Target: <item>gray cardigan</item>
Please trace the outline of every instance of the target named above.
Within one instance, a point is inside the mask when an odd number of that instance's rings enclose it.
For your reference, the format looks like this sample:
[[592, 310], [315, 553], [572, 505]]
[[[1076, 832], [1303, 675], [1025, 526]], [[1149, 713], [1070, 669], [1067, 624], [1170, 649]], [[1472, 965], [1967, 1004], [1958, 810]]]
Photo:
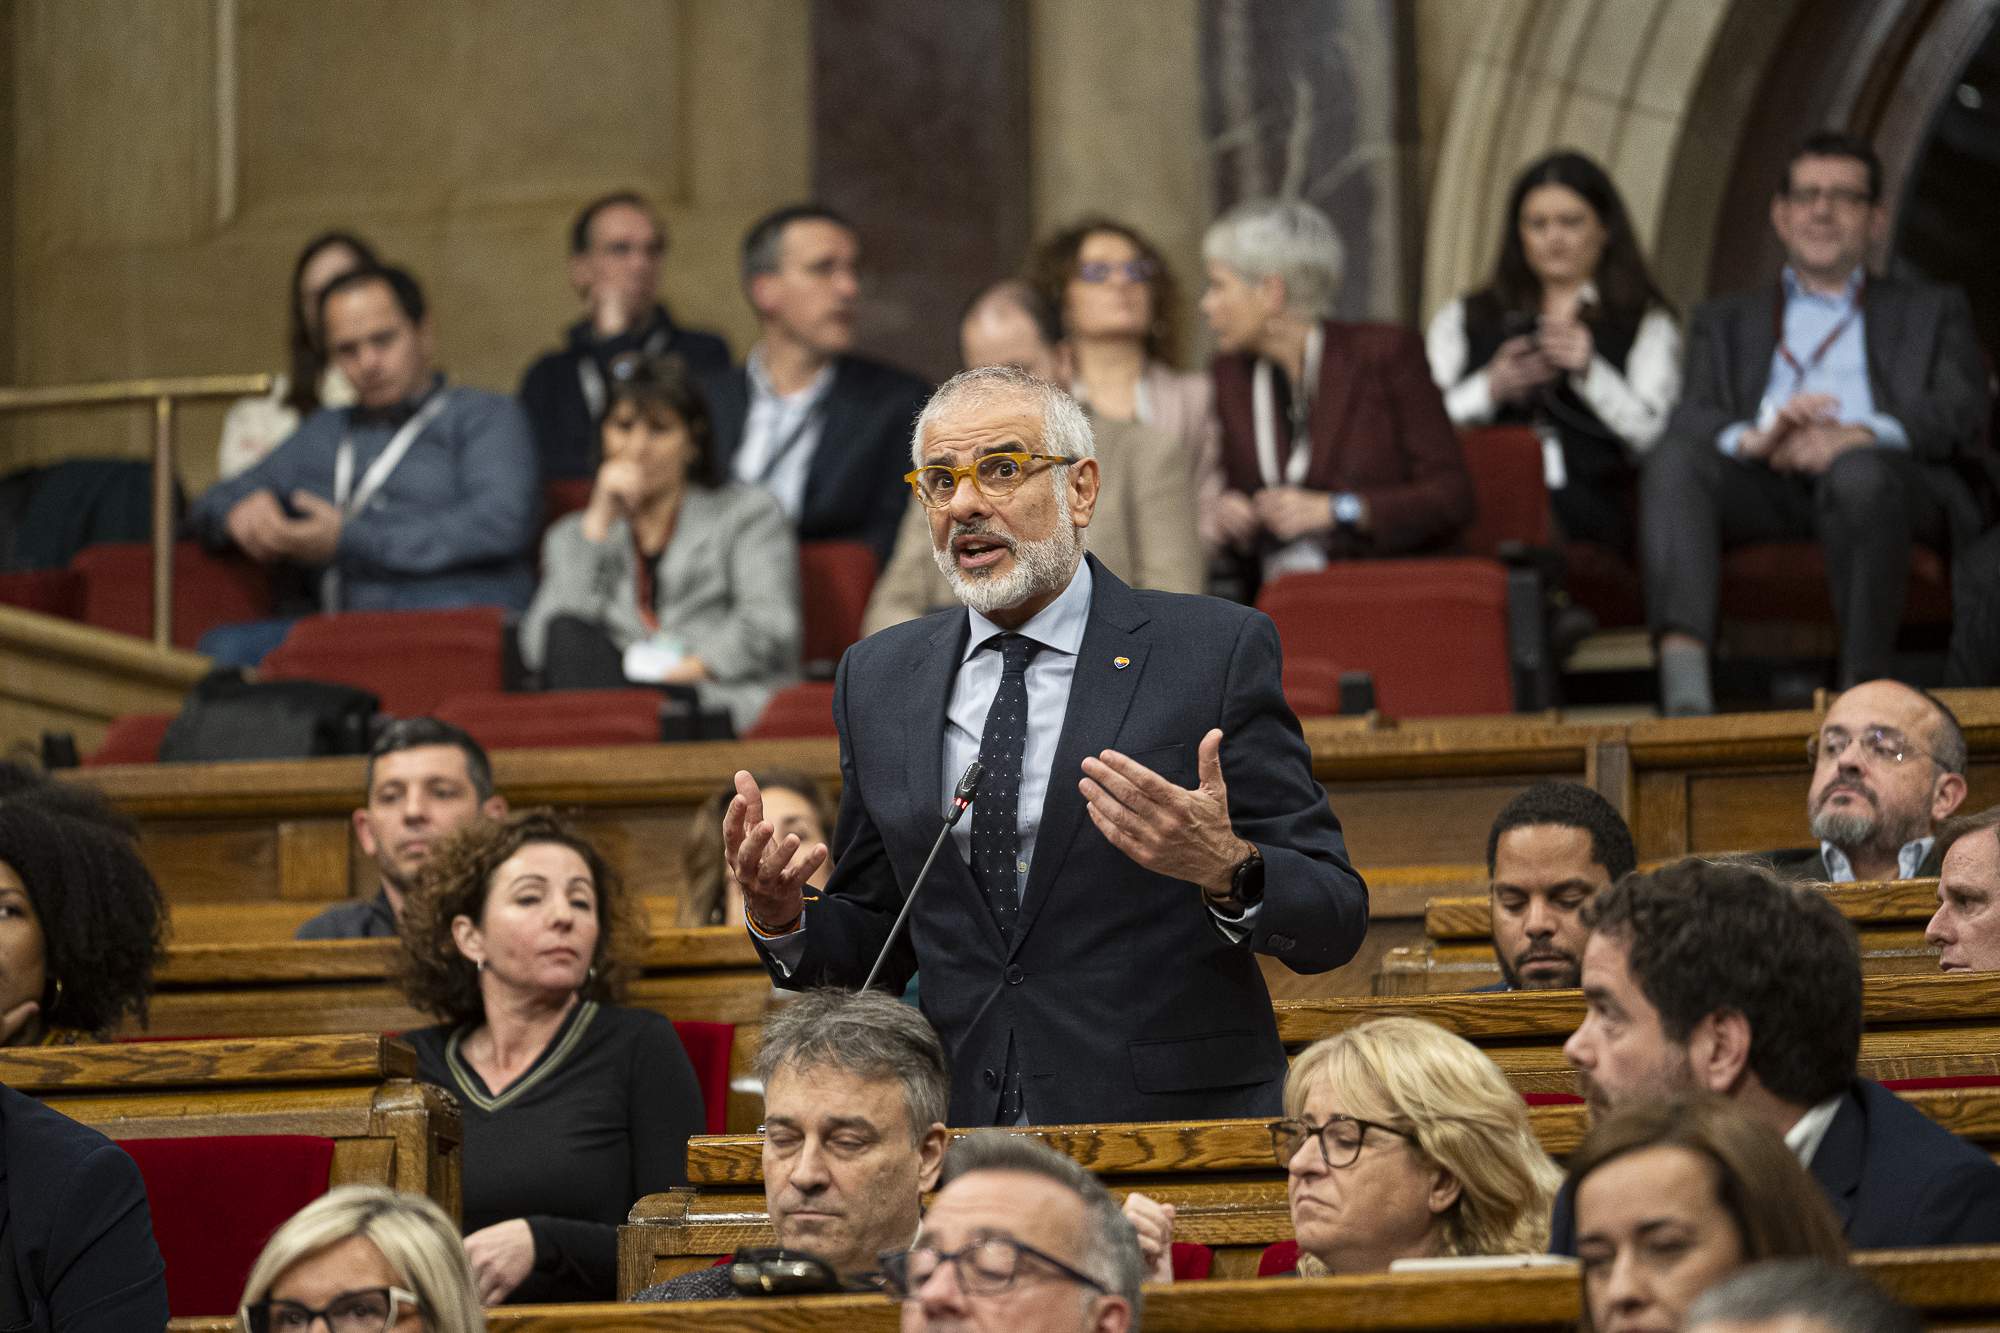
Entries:
[[[657, 563], [655, 605], [661, 631], [680, 640], [686, 651], [702, 658], [713, 678], [697, 687], [706, 705], [727, 709], [739, 733], [752, 726], [774, 692], [798, 680], [802, 638], [795, 537], [777, 501], [761, 487], [733, 484], [714, 489], [689, 487], [671, 539]], [[541, 583], [519, 626], [520, 647], [528, 668], [539, 669], [544, 661], [547, 626], [554, 616], [568, 614], [600, 625], [620, 651], [648, 635], [636, 603], [635, 550], [628, 524], [616, 520], [603, 543], [593, 543], [583, 535], [581, 511], [555, 522], [543, 540]]]

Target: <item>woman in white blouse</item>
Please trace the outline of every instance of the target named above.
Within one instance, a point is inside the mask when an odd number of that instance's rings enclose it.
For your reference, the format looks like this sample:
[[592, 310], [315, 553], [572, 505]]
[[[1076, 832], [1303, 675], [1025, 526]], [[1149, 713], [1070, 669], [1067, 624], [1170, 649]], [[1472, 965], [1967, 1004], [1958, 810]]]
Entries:
[[1594, 542], [1628, 554], [1634, 544], [1626, 497], [1637, 461], [1661, 434], [1680, 390], [1680, 337], [1674, 312], [1650, 278], [1619, 193], [1601, 167], [1580, 153], [1558, 151], [1527, 167], [1510, 191], [1506, 227], [1493, 277], [1485, 288], [1447, 304], [1432, 320], [1425, 339], [1429, 361], [1453, 422], [1461, 426], [1531, 423], [1543, 438], [1545, 469], [1557, 522], [1568, 539]]

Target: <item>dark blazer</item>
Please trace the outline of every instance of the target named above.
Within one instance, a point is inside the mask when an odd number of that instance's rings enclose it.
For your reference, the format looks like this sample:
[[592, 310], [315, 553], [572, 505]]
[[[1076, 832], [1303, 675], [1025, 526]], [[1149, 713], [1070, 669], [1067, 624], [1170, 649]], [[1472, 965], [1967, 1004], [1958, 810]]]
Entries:
[[[1256, 953], [1271, 954], [1299, 973], [1324, 972], [1352, 958], [1367, 928], [1367, 898], [1280, 686], [1279, 644], [1272, 622], [1259, 612], [1211, 598], [1132, 590], [1092, 558], [1093, 596], [1020, 912], [1009, 945], [954, 845], [946, 845], [884, 970], [884, 985], [897, 995], [921, 966], [921, 1007], [944, 1039], [953, 1072], [951, 1125], [994, 1124], [1009, 1041], [1016, 1043], [1028, 1112], [1039, 1123], [1276, 1115], [1286, 1064]], [[948, 699], [970, 627], [962, 607], [885, 629], [847, 652], [838, 674], [833, 716], [840, 731], [843, 792], [832, 852], [837, 869], [822, 899], [807, 909], [805, 955], [786, 987], [861, 983], [940, 828], [942, 745]], [[1265, 897], [1249, 939], [1232, 944], [1191, 886], [1144, 870], [1111, 845], [1088, 818], [1078, 786], [1082, 758], [1113, 747], [1182, 786], [1197, 785], [1196, 744], [1211, 727], [1224, 729], [1223, 763], [1234, 829], [1265, 857]]]
[[134, 1161], [106, 1137], [16, 1091], [0, 1087], [0, 1239], [0, 1331], [33, 1330], [37, 1333], [137, 1333], [165, 1328], [169, 1315], [164, 1266], [152, 1231], [143, 1182]]
[[[1861, 1249], [2000, 1243], [2000, 1170], [1986, 1154], [1962, 1140], [1876, 1082], [1857, 1078], [1850, 1086], [1808, 1169], [1825, 1192], [1850, 1248]], [[1566, 1184], [1553, 1209], [1550, 1252], [1574, 1255], [1576, 1246], [1573, 1200]]]
[[[931, 394], [930, 384], [899, 369], [860, 356], [837, 357], [833, 380], [824, 403], [819, 442], [810, 464], [797, 531], [799, 541], [854, 540], [873, 546], [880, 565], [886, 566], [910, 491], [902, 479], [909, 470], [912, 426]], [[751, 397], [747, 371], [739, 366], [709, 387], [719, 467], [731, 476], [734, 455], [740, 444]]]
[[[1984, 439], [1988, 410], [1987, 377], [1965, 294], [1957, 288], [1891, 277], [1869, 277], [1864, 298], [1864, 337], [1870, 384], [1876, 410], [1896, 418], [1908, 433], [1912, 456], [1924, 465], [1924, 476], [1950, 515], [1955, 545], [1974, 537], [2000, 483], [2000, 465]], [[1690, 321], [1683, 392], [1666, 431], [1711, 442], [1726, 425], [1755, 419], [1768, 385], [1777, 336], [1775, 314], [1780, 295], [1776, 284], [1717, 297], [1697, 307]]]
[[[1313, 398], [1310, 426], [1312, 452], [1303, 486], [1322, 492], [1353, 491], [1366, 499], [1371, 512], [1371, 537], [1364, 550], [1336, 554], [1396, 555], [1451, 546], [1473, 515], [1473, 491], [1457, 434], [1447, 414], [1417, 334], [1398, 326], [1325, 322], [1320, 381]], [[1216, 408], [1223, 430], [1223, 470], [1226, 487], [1251, 495], [1264, 488], [1257, 457], [1253, 412], [1254, 356], [1233, 353], [1212, 362]]]
[[[1816, 845], [1811, 847], [1779, 850], [1760, 854], [1759, 859], [1765, 861], [1780, 878], [1794, 882], [1829, 883], [1829, 872], [1822, 849]], [[1940, 868], [1941, 855], [1935, 843], [1918, 869], [1915, 878], [1928, 878], [1938, 876]]]

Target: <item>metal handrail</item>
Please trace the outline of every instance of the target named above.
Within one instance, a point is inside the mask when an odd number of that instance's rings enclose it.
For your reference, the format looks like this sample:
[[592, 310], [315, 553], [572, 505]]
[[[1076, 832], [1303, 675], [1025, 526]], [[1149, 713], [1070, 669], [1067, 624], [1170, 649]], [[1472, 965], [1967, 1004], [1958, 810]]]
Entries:
[[269, 393], [274, 377], [266, 373], [255, 374], [149, 378], [81, 385], [0, 388], [0, 414], [150, 404], [154, 412], [151, 511], [151, 537], [153, 597], [152, 639], [156, 647], [172, 647], [172, 555], [174, 539], [173, 497], [176, 472], [176, 404], [181, 401], [259, 396]]

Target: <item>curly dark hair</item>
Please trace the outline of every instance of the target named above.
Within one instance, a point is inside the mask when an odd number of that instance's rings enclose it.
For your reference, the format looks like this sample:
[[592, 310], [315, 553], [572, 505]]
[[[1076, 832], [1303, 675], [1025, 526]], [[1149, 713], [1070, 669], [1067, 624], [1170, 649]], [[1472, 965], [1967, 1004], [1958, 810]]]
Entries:
[[459, 916], [482, 921], [495, 870], [526, 845], [551, 843], [574, 850], [585, 862], [596, 890], [600, 928], [589, 976], [579, 993], [586, 999], [615, 1003], [639, 968], [647, 942], [647, 923], [643, 902], [627, 893], [620, 877], [594, 846], [549, 809], [520, 812], [500, 821], [476, 820], [435, 848], [403, 910], [400, 931], [403, 947], [397, 979], [414, 1006], [455, 1025], [475, 1024], [485, 1019], [476, 966], [457, 949], [452, 923]]
[[40, 1015], [43, 1026], [106, 1037], [129, 1015], [145, 1022], [153, 973], [163, 953], [167, 915], [162, 895], [129, 833], [130, 825], [94, 788], [51, 781], [17, 765], [0, 765], [0, 857], [22, 880], [42, 932], [46, 983]]
[[1030, 257], [1026, 275], [1062, 321], [1066, 335], [1066, 291], [1071, 280], [1076, 276], [1081, 248], [1089, 236], [1099, 233], [1114, 234], [1128, 241], [1155, 270], [1149, 284], [1153, 317], [1145, 338], [1146, 357], [1176, 367], [1179, 347], [1177, 284], [1162, 252], [1142, 233], [1130, 225], [1100, 214], [1084, 217], [1042, 242]]
[[1594, 790], [1577, 783], [1549, 781], [1535, 784], [1521, 792], [1503, 807], [1490, 830], [1486, 858], [1489, 876], [1495, 873], [1498, 843], [1504, 834], [1516, 828], [1543, 825], [1580, 829], [1590, 835], [1593, 860], [1604, 869], [1613, 883], [1636, 868], [1637, 858], [1629, 827], [1608, 800]]
[[1595, 933], [1611, 935], [1628, 947], [1628, 967], [1671, 1040], [1684, 1043], [1698, 1021], [1717, 1012], [1741, 1013], [1751, 1028], [1750, 1068], [1772, 1096], [1810, 1106], [1844, 1089], [1856, 1075], [1862, 1027], [1862, 988], [1859, 943], [1853, 927], [1822, 892], [1782, 882], [1762, 866], [1687, 858], [1654, 872], [1627, 876], [1583, 908], [1583, 920]]

